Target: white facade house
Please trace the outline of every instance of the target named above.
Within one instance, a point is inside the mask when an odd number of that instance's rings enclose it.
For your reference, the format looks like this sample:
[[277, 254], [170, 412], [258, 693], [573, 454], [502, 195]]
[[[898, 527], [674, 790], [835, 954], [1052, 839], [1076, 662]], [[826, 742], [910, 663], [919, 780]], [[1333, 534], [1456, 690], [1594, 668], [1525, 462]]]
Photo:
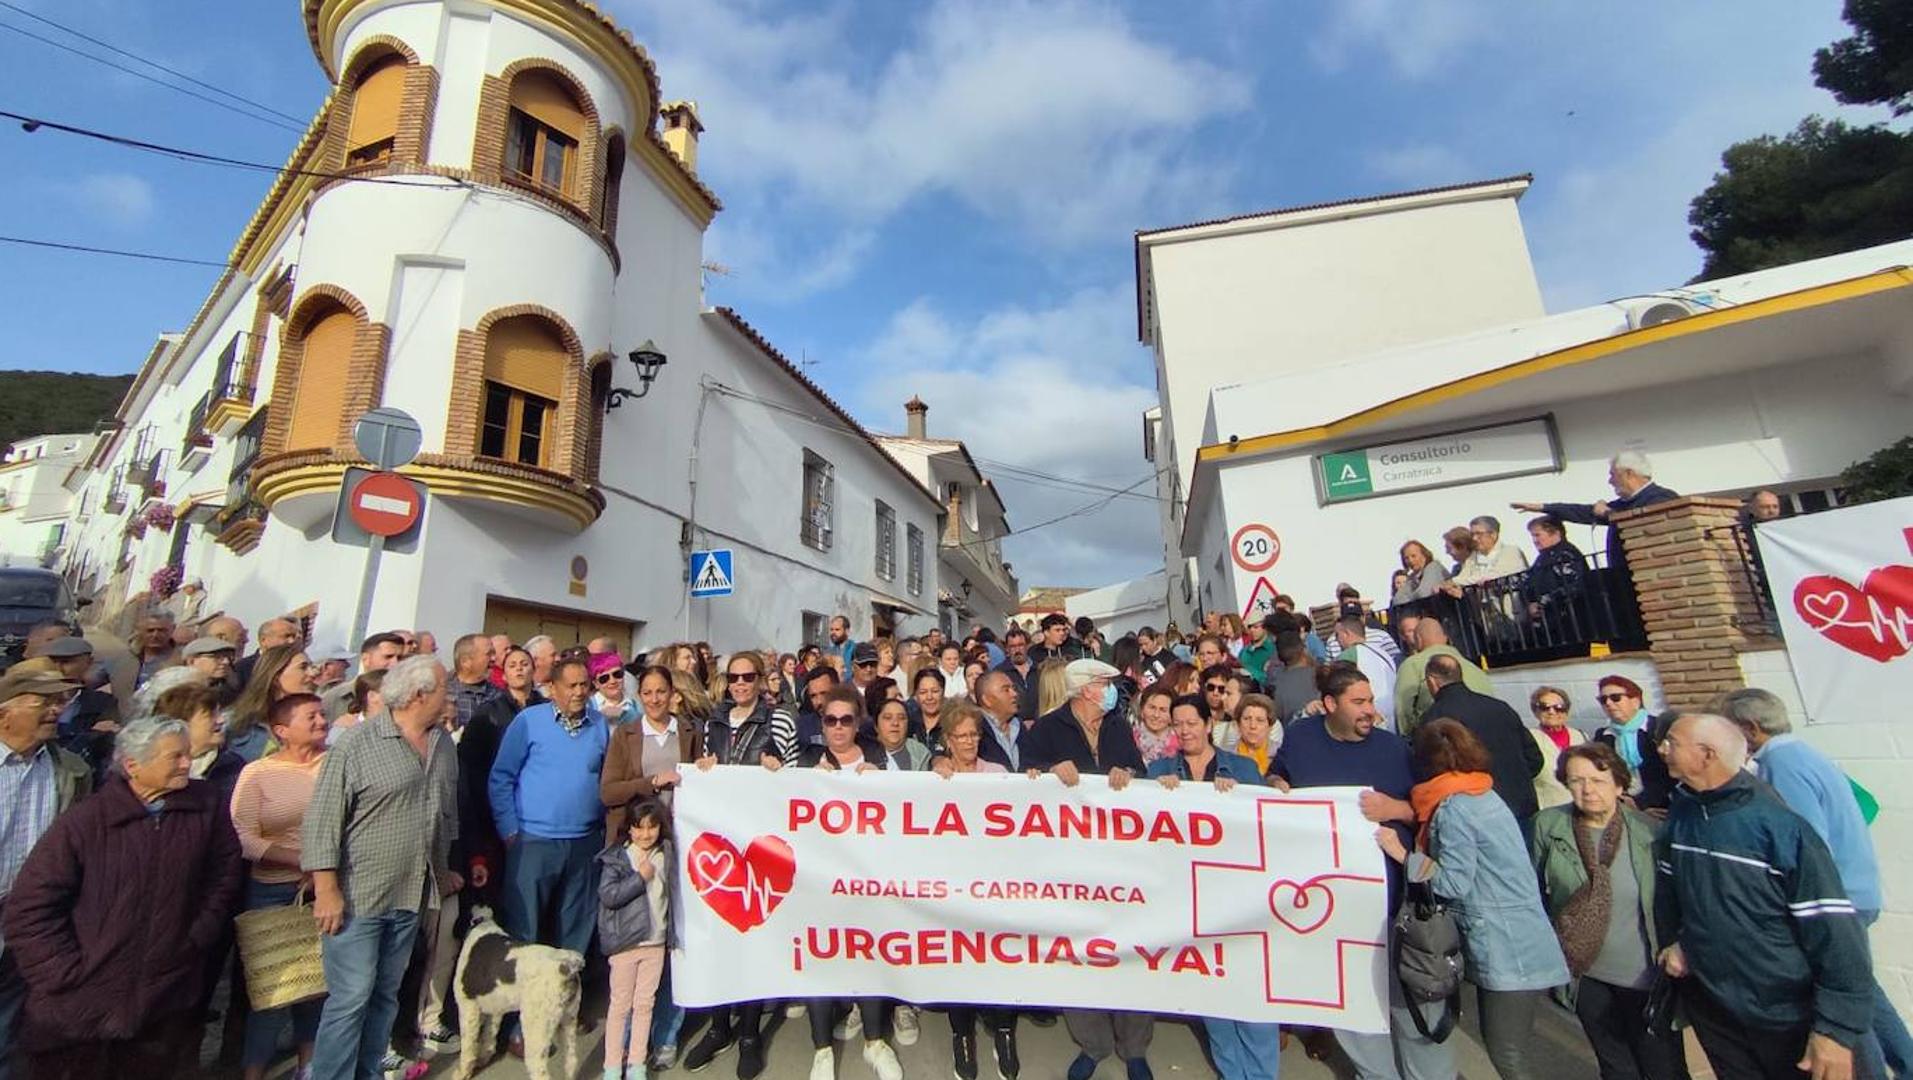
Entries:
[[[927, 432], [928, 405], [915, 396], [906, 405], [906, 432], [900, 436], [879, 436], [879, 442], [917, 481], [939, 495], [945, 507], [935, 538], [938, 624], [948, 637], [961, 638], [974, 628], [986, 625], [1000, 634], [1017, 607], [1018, 587], [1009, 565], [1002, 560], [1001, 540], [1010, 530], [1005, 507], [996, 489], [960, 440], [931, 438]], [[912, 581], [923, 568], [915, 561], [922, 537], [912, 535], [908, 546]]]
[[1065, 612], [1072, 622], [1081, 617], [1089, 617], [1109, 642], [1146, 627], [1161, 632], [1169, 621], [1167, 575], [1156, 573], [1108, 586], [1075, 594], [1065, 600]]
[[1159, 426], [1146, 428], [1165, 509], [1164, 526], [1172, 613], [1183, 626], [1192, 625], [1198, 585], [1207, 569], [1178, 557], [1198, 448], [1217, 441], [1207, 426], [1211, 390], [1238, 382], [1321, 370], [1344, 359], [1381, 349], [1538, 317], [1543, 309], [1516, 205], [1531, 179], [1521, 176], [1479, 183], [1261, 212], [1177, 227], [1139, 231], [1135, 238], [1139, 338], [1153, 351], [1160, 402]]
[[[362, 462], [350, 434], [356, 418], [377, 405], [405, 410], [422, 426], [423, 451], [403, 472], [430, 492], [415, 546], [384, 555], [370, 626], [555, 635], [563, 643], [605, 634], [629, 650], [689, 637], [724, 649], [794, 643], [842, 612], [860, 636], [883, 624], [927, 629], [937, 612], [935, 575], [908, 576], [907, 536], [935, 537], [943, 501], [735, 313], [702, 304], [703, 234], [720, 204], [695, 173], [701, 121], [691, 103], [660, 101], [656, 71], [640, 46], [592, 6], [572, 0], [304, 0], [311, 46], [335, 86], [236, 246], [228, 270], [184, 332], [161, 337], [84, 472], [81, 498], [96, 511], [78, 526], [68, 569], [82, 588], [106, 590], [109, 609], [169, 563], [206, 582], [209, 604], [251, 622], [290, 611], [309, 618], [318, 638], [346, 639], [366, 552], [329, 536], [343, 475]], [[731, 549], [735, 595], [691, 601], [686, 585], [692, 551]], [[141, 509], [165, 504], [179, 519], [170, 529], [128, 527]], [[879, 503], [892, 510], [894, 536], [877, 529]]]
[[87, 432], [41, 435], [16, 441], [0, 460], [0, 565], [55, 565], [63, 554], [76, 507], [74, 492], [65, 485], [72, 468], [86, 458], [97, 436]]
[[[1245, 610], [1263, 578], [1306, 603], [1326, 602], [1345, 580], [1372, 597], [1384, 597], [1403, 542], [1416, 538], [1439, 554], [1441, 532], [1482, 513], [1500, 517], [1505, 542], [1529, 546], [1515, 502], [1591, 502], [1612, 496], [1605, 481], [1608, 459], [1623, 448], [1648, 453], [1658, 482], [1682, 494], [1736, 496], [1764, 486], [1786, 494], [1827, 492], [1845, 467], [1906, 435], [1913, 388], [1912, 242], [1902, 242], [1352, 357], [1311, 370], [1215, 387], [1210, 403], [1211, 438], [1199, 449], [1181, 544], [1203, 571], [1200, 600], [1217, 610]], [[1247, 571], [1231, 546], [1245, 526], [1267, 525], [1280, 539], [1279, 561], [1266, 572]], [[1604, 547], [1604, 528], [1569, 525], [1569, 539], [1588, 553]], [[1335, 491], [1344, 479], [1359, 490]]]

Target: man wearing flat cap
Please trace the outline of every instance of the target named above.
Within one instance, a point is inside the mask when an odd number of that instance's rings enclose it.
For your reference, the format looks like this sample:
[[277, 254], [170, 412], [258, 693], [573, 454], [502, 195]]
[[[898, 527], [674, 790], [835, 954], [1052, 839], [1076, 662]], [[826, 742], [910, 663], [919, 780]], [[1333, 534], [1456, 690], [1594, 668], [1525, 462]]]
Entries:
[[30, 663], [37, 659], [47, 671], [80, 687], [58, 715], [58, 745], [82, 758], [92, 767], [96, 784], [110, 764], [111, 748], [121, 717], [119, 700], [110, 693], [92, 688], [89, 678], [94, 666], [95, 656], [93, 646], [82, 637], [62, 636], [43, 641], [29, 650]]
[[[54, 661], [45, 657], [19, 663], [0, 676], [0, 912], [28, 853], [51, 826], [55, 818], [92, 790], [94, 777], [86, 761], [56, 745], [59, 713], [80, 685], [59, 675]], [[17, 1076], [15, 1034], [27, 989], [4, 941], [0, 939], [0, 1079]]]

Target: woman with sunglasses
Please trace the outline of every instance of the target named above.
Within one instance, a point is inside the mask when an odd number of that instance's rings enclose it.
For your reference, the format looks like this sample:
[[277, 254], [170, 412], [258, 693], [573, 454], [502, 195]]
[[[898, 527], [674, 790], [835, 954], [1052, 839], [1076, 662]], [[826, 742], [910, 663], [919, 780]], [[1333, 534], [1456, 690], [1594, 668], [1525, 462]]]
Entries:
[[1557, 775], [1557, 762], [1562, 751], [1587, 741], [1586, 736], [1568, 723], [1571, 704], [1567, 693], [1559, 688], [1543, 685], [1531, 692], [1530, 708], [1538, 726], [1530, 731], [1543, 756], [1543, 766], [1534, 783], [1539, 808], [1564, 805], [1571, 801], [1571, 794]]
[[[891, 1003], [883, 998], [868, 997], [855, 999], [813, 998], [805, 1003], [814, 1052], [810, 1080], [835, 1080], [834, 1041], [864, 1037], [863, 1058], [882, 1080], [901, 1080], [904, 1070], [893, 1049], [883, 1040]], [[858, 735], [864, 722], [863, 698], [854, 687], [839, 686], [828, 693], [819, 711], [824, 743], [803, 749], [803, 765], [849, 775], [884, 769], [888, 755], [881, 744]], [[898, 729], [900, 706], [889, 706], [893, 731]]]
[[624, 666], [621, 657], [614, 653], [591, 655], [586, 664], [594, 687], [592, 701], [614, 729], [636, 718], [640, 710], [639, 706], [626, 695]]
[[[702, 752], [695, 765], [704, 771], [718, 764], [744, 766], [757, 765], [774, 773], [785, 763], [776, 755], [772, 739], [773, 711], [761, 694], [764, 661], [757, 652], [741, 651], [726, 659], [723, 671], [725, 694], [704, 726]], [[711, 1026], [685, 1056], [686, 1071], [697, 1072], [734, 1044], [738, 1047], [737, 1075], [740, 1080], [755, 1080], [766, 1068], [761, 1023], [766, 1002], [756, 1001], [711, 1009]], [[673, 679], [674, 688], [687, 701], [700, 691], [695, 680], [680, 670]]]
[[1633, 680], [1618, 674], [1609, 674], [1598, 683], [1598, 699], [1610, 723], [1594, 731], [1593, 741], [1608, 743], [1633, 774], [1632, 784], [1626, 793], [1635, 808], [1665, 816], [1674, 784], [1658, 746], [1669, 722], [1649, 714], [1644, 704], [1644, 691]]

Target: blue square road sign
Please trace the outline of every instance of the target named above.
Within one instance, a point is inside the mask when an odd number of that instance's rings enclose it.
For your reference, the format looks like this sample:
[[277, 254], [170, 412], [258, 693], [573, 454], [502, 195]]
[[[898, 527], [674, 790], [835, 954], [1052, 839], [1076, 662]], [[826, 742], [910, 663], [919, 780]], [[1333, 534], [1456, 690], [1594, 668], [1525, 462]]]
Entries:
[[691, 555], [691, 580], [690, 597], [695, 598], [706, 598], [732, 595], [735, 589], [735, 580], [733, 574], [733, 553], [731, 549], [712, 549], [701, 551], [693, 551]]

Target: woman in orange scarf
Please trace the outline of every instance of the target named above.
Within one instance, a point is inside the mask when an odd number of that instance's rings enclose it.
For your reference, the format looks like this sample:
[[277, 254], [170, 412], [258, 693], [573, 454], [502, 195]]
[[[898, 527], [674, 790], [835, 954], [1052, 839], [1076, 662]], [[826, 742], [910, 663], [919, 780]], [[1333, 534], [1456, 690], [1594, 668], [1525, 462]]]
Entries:
[[1464, 725], [1449, 718], [1422, 723], [1413, 736], [1413, 762], [1419, 781], [1409, 794], [1418, 824], [1415, 850], [1409, 851], [1392, 828], [1378, 829], [1377, 842], [1385, 853], [1403, 865], [1409, 882], [1426, 882], [1447, 905], [1461, 931], [1469, 978], [1477, 986], [1480, 1023], [1488, 1055], [1503, 1080], [1522, 1080], [1534, 1074], [1527, 1058], [1527, 1046], [1541, 992], [1569, 980], [1559, 942], [1543, 909], [1526, 846], [1512, 812], [1493, 790], [1488, 751]]

